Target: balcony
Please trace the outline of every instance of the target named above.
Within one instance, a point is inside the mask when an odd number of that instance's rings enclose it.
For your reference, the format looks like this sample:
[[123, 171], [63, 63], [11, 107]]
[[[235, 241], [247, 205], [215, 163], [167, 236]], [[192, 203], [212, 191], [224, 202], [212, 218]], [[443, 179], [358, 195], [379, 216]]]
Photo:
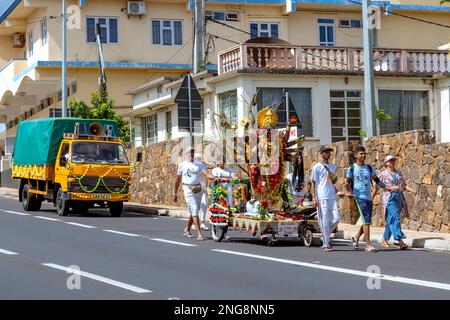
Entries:
[[[249, 69], [259, 72], [283, 73], [289, 70], [302, 73], [321, 74], [362, 74], [364, 70], [364, 57], [363, 48], [351, 47], [298, 46], [287, 44], [275, 44], [245, 43], [223, 51], [218, 54], [219, 74], [225, 74], [232, 71]], [[375, 48], [374, 53], [374, 71], [378, 75], [419, 76], [428, 76], [441, 73], [450, 73], [450, 55], [448, 51], [438, 50], [404, 49], [387, 49]]]

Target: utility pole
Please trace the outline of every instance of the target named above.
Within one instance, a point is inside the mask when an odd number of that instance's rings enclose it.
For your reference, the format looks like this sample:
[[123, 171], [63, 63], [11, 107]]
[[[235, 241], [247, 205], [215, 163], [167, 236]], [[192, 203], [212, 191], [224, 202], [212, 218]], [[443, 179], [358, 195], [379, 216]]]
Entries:
[[61, 89], [62, 95], [62, 118], [67, 117], [67, 37], [67, 30], [66, 7], [66, 0], [62, 0], [62, 91]]
[[371, 16], [372, 12], [369, 10], [370, 0], [362, 0], [363, 35], [364, 61], [364, 117], [365, 121], [364, 126], [368, 137], [376, 135], [376, 123], [374, 115], [375, 113], [375, 99], [374, 76], [373, 50], [372, 31], [374, 24], [370, 22], [374, 21]]
[[96, 40], [98, 48], [99, 60], [99, 69], [100, 73], [99, 82], [99, 90], [101, 99], [104, 99], [106, 96], [107, 87], [106, 86], [106, 79], [105, 66], [102, 47], [101, 39], [100, 34], [100, 25], [98, 22], [96, 25]]
[[201, 67], [205, 62], [205, 20], [204, 9], [205, 5], [204, 4], [204, 0], [195, 0], [194, 17], [194, 34], [193, 71], [194, 74], [199, 72]]

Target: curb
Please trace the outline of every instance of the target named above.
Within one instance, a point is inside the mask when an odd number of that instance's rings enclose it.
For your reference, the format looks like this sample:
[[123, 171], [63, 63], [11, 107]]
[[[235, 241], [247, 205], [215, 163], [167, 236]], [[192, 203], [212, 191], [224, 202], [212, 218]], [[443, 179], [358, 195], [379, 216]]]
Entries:
[[[416, 238], [408, 238], [403, 241], [410, 247], [413, 248], [417, 248], [433, 250], [450, 251], [450, 241], [438, 239]], [[356, 231], [350, 230], [343, 230], [345, 231], [340, 231], [336, 234], [335, 239], [340, 239], [351, 240], [355, 232]], [[380, 244], [383, 236], [382, 234], [371, 234], [371, 240], [373, 243]]]
[[149, 207], [147, 206], [134, 203], [124, 203], [124, 211], [129, 212], [134, 212], [143, 213], [149, 215], [167, 216], [179, 218], [187, 218], [189, 217], [189, 213], [184, 209], [170, 209], [153, 207]]

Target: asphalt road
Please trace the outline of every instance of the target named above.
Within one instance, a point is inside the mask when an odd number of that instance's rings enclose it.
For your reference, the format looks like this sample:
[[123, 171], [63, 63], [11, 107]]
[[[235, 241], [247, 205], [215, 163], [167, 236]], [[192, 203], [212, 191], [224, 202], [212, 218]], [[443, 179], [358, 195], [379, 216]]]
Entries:
[[395, 249], [381, 249], [376, 254], [353, 250], [349, 242], [334, 240], [334, 252], [324, 254], [319, 247], [305, 248], [296, 240], [279, 241], [275, 247], [268, 247], [264, 241], [237, 231], [229, 232], [230, 240], [218, 243], [211, 240], [201, 241], [186, 238], [181, 234], [185, 221], [177, 218], [148, 216], [137, 213], [126, 213], [122, 218], [111, 218], [106, 210], [96, 209], [87, 217], [76, 216], [59, 217], [51, 204], [43, 204], [42, 211], [25, 213], [17, 199], [0, 195], [0, 299], [191, 299], [195, 300], [224, 299], [378, 299], [450, 299], [450, 254], [414, 249], [402, 251]]

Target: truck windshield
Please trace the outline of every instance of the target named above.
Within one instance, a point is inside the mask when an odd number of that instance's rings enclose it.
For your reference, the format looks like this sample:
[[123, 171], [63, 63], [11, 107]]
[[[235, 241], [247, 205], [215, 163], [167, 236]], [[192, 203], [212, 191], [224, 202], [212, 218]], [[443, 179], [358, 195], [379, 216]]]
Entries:
[[124, 150], [123, 146], [121, 144], [100, 142], [74, 142], [72, 145], [72, 152], [71, 161], [74, 163], [109, 164], [128, 165], [129, 163]]

